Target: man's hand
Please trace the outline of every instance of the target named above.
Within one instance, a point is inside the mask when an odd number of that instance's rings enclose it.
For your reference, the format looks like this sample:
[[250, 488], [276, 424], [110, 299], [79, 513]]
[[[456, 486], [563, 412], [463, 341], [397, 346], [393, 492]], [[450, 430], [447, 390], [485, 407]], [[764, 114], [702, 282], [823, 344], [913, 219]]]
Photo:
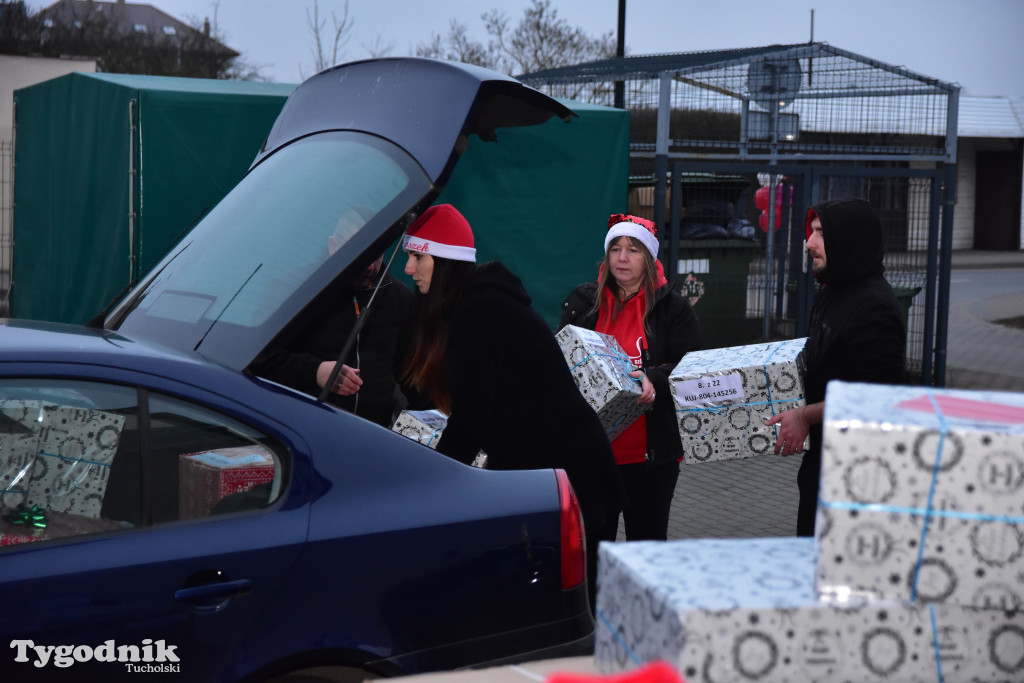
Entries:
[[[355, 369], [343, 364], [335, 380], [334, 386], [329, 390], [334, 393], [345, 396], [355, 394], [359, 389], [363, 383], [359, 375], [359, 369]], [[334, 369], [336, 362], [330, 361], [325, 361], [319, 365], [317, 372], [317, 383], [320, 387], [324, 387]]]
[[785, 456], [803, 451], [803, 445], [808, 435], [810, 425], [822, 423], [824, 411], [824, 402], [807, 405], [780, 413], [766, 420], [764, 424], [768, 426], [780, 424], [778, 439], [775, 446], [774, 452]]

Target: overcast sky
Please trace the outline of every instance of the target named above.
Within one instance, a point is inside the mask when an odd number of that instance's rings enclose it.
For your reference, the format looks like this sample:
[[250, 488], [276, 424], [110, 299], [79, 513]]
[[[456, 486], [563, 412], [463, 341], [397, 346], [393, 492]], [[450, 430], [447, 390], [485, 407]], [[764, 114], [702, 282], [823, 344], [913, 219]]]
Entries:
[[[964, 94], [1024, 97], [1024, 0], [627, 0], [626, 41], [628, 55], [750, 47], [805, 42], [811, 38], [811, 9], [814, 13], [814, 39], [861, 55], [906, 68], [925, 76], [960, 84]], [[312, 75], [314, 70], [307, 16], [314, 0], [149, 0], [152, 5], [184, 21], [214, 19], [226, 43], [271, 81], [291, 83]], [[487, 37], [480, 14], [500, 7], [515, 25], [530, 0], [349, 0], [349, 11], [355, 30], [340, 62], [366, 58], [379, 46], [391, 46], [390, 55], [411, 54], [433, 34], [446, 34], [451, 20], [456, 18], [468, 27], [470, 35], [483, 43]], [[552, 0], [559, 16], [594, 36], [617, 29], [618, 0]], [[340, 15], [345, 0], [317, 0], [322, 18], [329, 20], [332, 11]], [[47, 6], [51, 1], [29, 0], [32, 10]]]

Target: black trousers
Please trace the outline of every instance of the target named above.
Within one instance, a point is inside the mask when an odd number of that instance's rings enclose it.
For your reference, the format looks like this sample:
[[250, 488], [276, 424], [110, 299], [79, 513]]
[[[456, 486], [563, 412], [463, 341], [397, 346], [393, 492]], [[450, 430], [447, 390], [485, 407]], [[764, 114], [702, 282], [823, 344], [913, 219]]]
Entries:
[[821, 464], [821, 454], [812, 449], [804, 453], [797, 476], [799, 494], [796, 536], [814, 536], [817, 510]]
[[653, 464], [645, 462], [618, 466], [626, 496], [626, 503], [622, 511], [627, 541], [652, 540], [667, 540], [667, 530], [671, 504], [679, 474], [679, 462], [670, 461], [666, 463]]

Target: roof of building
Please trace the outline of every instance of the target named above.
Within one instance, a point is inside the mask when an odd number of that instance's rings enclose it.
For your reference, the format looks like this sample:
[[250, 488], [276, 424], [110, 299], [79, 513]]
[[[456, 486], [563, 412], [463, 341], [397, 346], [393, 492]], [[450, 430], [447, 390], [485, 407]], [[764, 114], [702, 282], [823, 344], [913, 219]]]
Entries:
[[863, 87], [864, 75], [869, 71], [888, 74], [890, 79], [884, 86], [891, 89], [902, 88], [951, 92], [958, 86], [913, 72], [901, 66], [892, 65], [836, 47], [824, 42], [793, 44], [677, 53], [615, 57], [579, 64], [542, 70], [515, 77], [533, 86], [562, 83], [609, 82], [619, 79], [656, 79], [662, 74], [670, 73], [679, 76], [714, 73], [730, 66], [772, 64], [784, 64], [786, 60], [844, 60], [844, 67], [850, 71], [841, 82], [816, 83], [818, 90], [845, 90]]
[[210, 37], [208, 24], [200, 31], [148, 4], [129, 3], [122, 0], [107, 2], [92, 0], [59, 0], [53, 4], [39, 11], [39, 17], [48, 17], [63, 24], [70, 24], [76, 21], [83, 21], [93, 13], [101, 14], [112, 19], [123, 32], [132, 31], [146, 33], [174, 44], [180, 43], [185, 35], [205, 35], [210, 42], [214, 50], [233, 56], [240, 56], [238, 52]]
[[961, 95], [959, 103], [959, 114], [957, 132], [959, 137], [1024, 138], [1024, 100], [1015, 101], [1007, 97], [991, 96], [969, 96]]

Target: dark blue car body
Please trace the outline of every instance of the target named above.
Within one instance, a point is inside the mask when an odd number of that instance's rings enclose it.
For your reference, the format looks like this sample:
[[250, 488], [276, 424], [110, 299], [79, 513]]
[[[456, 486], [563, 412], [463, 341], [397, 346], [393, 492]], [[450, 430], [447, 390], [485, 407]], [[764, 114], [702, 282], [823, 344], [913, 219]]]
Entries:
[[[120, 435], [112, 460], [48, 453], [68, 474], [58, 486], [103, 487], [103, 507], [77, 532], [58, 531], [81, 516], [52, 510], [46, 528], [31, 530], [15, 515], [52, 490], [27, 494], [10, 458], [0, 534], [0, 560], [0, 680], [112, 680], [168, 670], [189, 681], [261, 680], [317, 666], [343, 666], [360, 676], [416, 673], [589, 650], [593, 628], [584, 582], [564, 583], [565, 564], [583, 558], [567, 541], [579, 519], [564, 473], [555, 470], [493, 471], [464, 466], [398, 434], [246, 371], [253, 358], [287, 326], [315, 314], [320, 296], [364, 266], [437, 196], [469, 133], [490, 136], [496, 126], [533, 124], [568, 110], [513, 81], [476, 68], [424, 60], [378, 60], [330, 70], [295, 91], [246, 179], [95, 328], [9, 320], [0, 330], [0, 439], [44, 441], [62, 428], [54, 416], [114, 420]], [[272, 479], [246, 493], [232, 494], [199, 516], [185, 516], [184, 460], [201, 451], [226, 452], [240, 444], [273, 462]], [[355, 153], [372, 171], [344, 160], [361, 201], [375, 201], [376, 215], [327, 261], [312, 260], [334, 194], [346, 194], [348, 182], [317, 187], [333, 164]], [[440, 111], [425, 119], [399, 105], [439, 90], [447, 93]], [[250, 249], [226, 249], [262, 219], [272, 228]], [[309, 210], [294, 226], [279, 217]], [[81, 498], [61, 510], [80, 513]], [[374, 200], [380, 183], [393, 188]], [[277, 214], [277, 202], [294, 202]]]

